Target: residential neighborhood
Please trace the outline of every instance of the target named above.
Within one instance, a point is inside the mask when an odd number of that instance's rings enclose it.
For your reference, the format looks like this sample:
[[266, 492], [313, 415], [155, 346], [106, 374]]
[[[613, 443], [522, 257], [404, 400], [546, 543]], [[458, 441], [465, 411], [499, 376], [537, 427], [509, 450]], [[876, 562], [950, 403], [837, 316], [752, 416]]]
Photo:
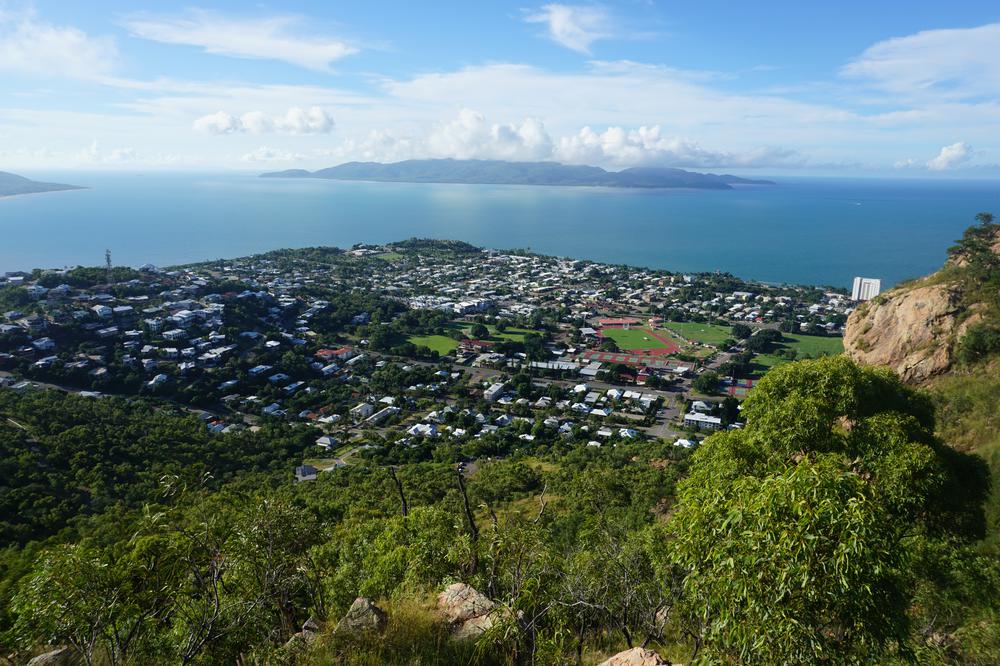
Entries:
[[211, 432], [228, 437], [273, 422], [314, 429], [316, 452], [293, 473], [298, 482], [349, 463], [352, 455], [380, 456], [390, 461], [431, 456], [438, 446], [458, 447], [470, 460], [534, 446], [623, 446], [638, 438], [666, 440], [688, 449], [713, 430], [740, 427], [739, 401], [769, 368], [792, 359], [839, 353], [841, 327], [855, 303], [841, 290], [759, 284], [720, 273], [690, 275], [514, 252], [483, 250], [458, 242], [413, 240], [381, 246], [283, 250], [256, 256], [169, 268], [84, 268], [8, 273], [0, 278], [0, 387], [19, 392], [44, 387], [90, 395], [138, 396], [196, 415]]

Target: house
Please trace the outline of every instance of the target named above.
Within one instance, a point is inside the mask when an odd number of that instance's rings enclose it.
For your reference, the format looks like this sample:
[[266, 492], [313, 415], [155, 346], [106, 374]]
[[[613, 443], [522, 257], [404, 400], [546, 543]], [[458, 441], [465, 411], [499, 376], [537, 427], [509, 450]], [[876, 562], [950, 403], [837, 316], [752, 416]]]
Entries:
[[156, 388], [165, 383], [170, 379], [166, 374], [161, 373], [154, 376], [146, 385], [150, 388]]
[[316, 352], [315, 356], [319, 359], [325, 362], [330, 362], [334, 359], [344, 361], [348, 360], [355, 355], [354, 351], [347, 347], [342, 347], [335, 349], [322, 349]]
[[295, 468], [295, 477], [297, 482], [313, 481], [317, 479], [319, 470], [311, 465], [305, 464]]
[[98, 304], [91, 307], [91, 311], [99, 318], [106, 319], [112, 317], [113, 313], [112, 308], [102, 304]]
[[258, 365], [252, 368], [248, 371], [248, 374], [253, 377], [259, 376], [266, 372], [271, 370], [273, 366], [261, 364], [263, 365]]
[[407, 430], [407, 433], [412, 436], [418, 436], [434, 438], [438, 436], [438, 430], [436, 424], [429, 424], [422, 423], [414, 425]]
[[266, 416], [282, 416], [284, 413], [279, 403], [271, 403], [271, 404], [262, 409], [262, 413]]
[[708, 415], [697, 412], [690, 412], [684, 415], [684, 426], [700, 429], [717, 430], [722, 427], [721, 418]]
[[47, 294], [49, 290], [43, 286], [35, 284], [26, 287], [26, 291], [29, 297], [33, 300], [38, 300]]
[[316, 440], [315, 444], [319, 447], [328, 450], [335, 448], [339, 445], [339, 441], [335, 438], [329, 435], [323, 435]]
[[40, 351], [47, 351], [55, 349], [56, 346], [55, 341], [48, 337], [44, 337], [33, 341], [32, 346], [36, 349]]
[[675, 441], [673, 445], [678, 446], [684, 448], [691, 448], [695, 445], [693, 441], [688, 439], [682, 438]]

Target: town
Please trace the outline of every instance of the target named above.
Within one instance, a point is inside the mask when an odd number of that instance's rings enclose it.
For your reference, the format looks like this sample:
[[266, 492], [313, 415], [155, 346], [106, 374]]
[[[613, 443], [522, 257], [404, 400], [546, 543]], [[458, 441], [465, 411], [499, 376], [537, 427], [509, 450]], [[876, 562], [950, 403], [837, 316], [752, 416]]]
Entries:
[[458, 241], [411, 240], [384, 245], [288, 250], [164, 269], [149, 265], [139, 268], [107, 267], [7, 273], [0, 278], [0, 391], [54, 389], [83, 395], [141, 397], [168, 409], [191, 411], [212, 432], [228, 438], [273, 422], [289, 428], [313, 428], [316, 443], [293, 470], [297, 481], [307, 481], [362, 456], [389, 463], [441, 458], [469, 462], [549, 446], [620, 446], [636, 439], [658, 439], [691, 449], [710, 431], [741, 427], [740, 401], [764, 372], [784, 362], [842, 352], [842, 326], [856, 302], [842, 289], [752, 283], [724, 273], [684, 274], [536, 255], [531, 252], [483, 250]]

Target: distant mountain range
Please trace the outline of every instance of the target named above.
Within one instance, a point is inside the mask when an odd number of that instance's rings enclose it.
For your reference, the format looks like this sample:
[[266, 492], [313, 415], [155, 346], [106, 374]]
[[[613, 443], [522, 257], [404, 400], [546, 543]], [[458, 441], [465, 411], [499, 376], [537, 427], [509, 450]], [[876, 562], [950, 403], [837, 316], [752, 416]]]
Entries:
[[0, 171], [0, 197], [12, 196], [16, 195], [48, 192], [69, 190], [84, 189], [80, 187], [72, 185], [36, 181], [14, 174]]
[[716, 175], [662, 167], [635, 167], [616, 172], [607, 171], [599, 167], [568, 165], [552, 162], [513, 162], [489, 160], [428, 159], [424, 160], [409, 160], [395, 163], [351, 162], [313, 172], [297, 169], [260, 174], [268, 178], [309, 178], [387, 182], [536, 185], [559, 186], [594, 186], [628, 188], [688, 188], [724, 190], [733, 189], [733, 185], [774, 185], [772, 181], [747, 179], [729, 175]]

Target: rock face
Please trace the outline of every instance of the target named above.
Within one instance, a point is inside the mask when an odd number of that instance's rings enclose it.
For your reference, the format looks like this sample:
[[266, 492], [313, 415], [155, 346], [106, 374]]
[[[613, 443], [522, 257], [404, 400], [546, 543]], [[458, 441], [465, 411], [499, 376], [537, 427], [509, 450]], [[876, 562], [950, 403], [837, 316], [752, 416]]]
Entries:
[[335, 628], [335, 633], [347, 632], [351, 633], [356, 632], [373, 630], [378, 631], [385, 627], [387, 620], [386, 613], [367, 598], [357, 597], [346, 614], [338, 623]]
[[453, 636], [458, 639], [473, 638], [480, 636], [493, 626], [494, 622], [496, 605], [493, 601], [470, 586], [463, 583], [456, 583], [447, 587], [438, 597], [438, 607], [444, 617], [453, 626]]
[[69, 647], [62, 647], [37, 656], [33, 658], [28, 662], [27, 666], [71, 666], [79, 662], [74, 653]]
[[[989, 306], [985, 303], [975, 303], [969, 308], [966, 290], [976, 285], [978, 278], [968, 274], [970, 257], [960, 248], [953, 248], [945, 266], [941, 271], [909, 285], [894, 289], [859, 306], [848, 318], [844, 338], [845, 351], [855, 361], [862, 364], [887, 366], [894, 370], [905, 382], [919, 385], [951, 369], [959, 342], [969, 327], [989, 316]], [[966, 236], [978, 234], [981, 242], [996, 255], [1000, 255], [1000, 228], [994, 225], [986, 229], [966, 230]]]
[[670, 662], [666, 661], [655, 652], [641, 647], [637, 647], [619, 653], [598, 665], [601, 666], [670, 666]]
[[889, 366], [907, 383], [918, 384], [945, 372], [951, 367], [954, 344], [977, 317], [967, 315], [960, 306], [961, 294], [952, 284], [930, 284], [922, 286], [918, 283], [915, 287], [892, 291], [861, 305], [849, 316], [844, 337], [845, 350], [854, 361], [867, 365]]

